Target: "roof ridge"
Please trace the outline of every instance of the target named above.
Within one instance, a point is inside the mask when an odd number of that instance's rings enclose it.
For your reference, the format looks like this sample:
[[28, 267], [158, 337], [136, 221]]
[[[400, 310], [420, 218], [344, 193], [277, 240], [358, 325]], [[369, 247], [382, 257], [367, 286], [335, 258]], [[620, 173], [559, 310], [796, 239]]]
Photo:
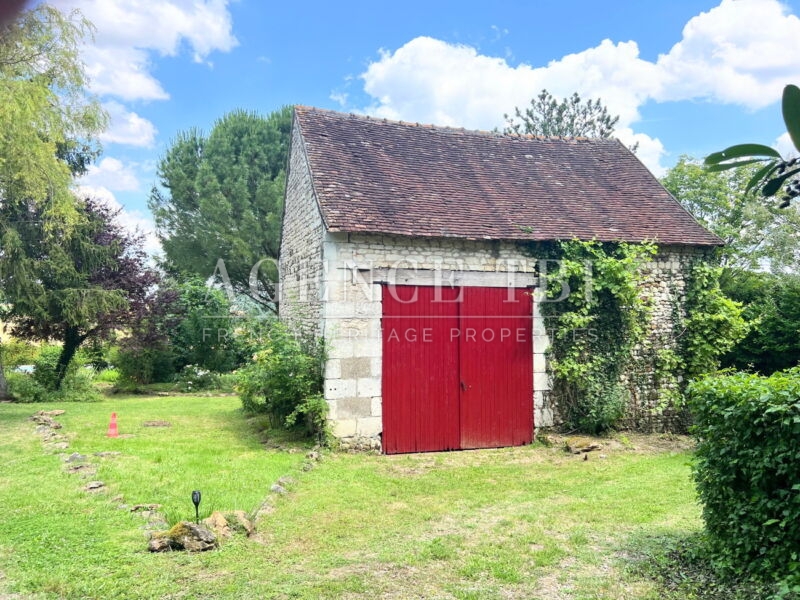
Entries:
[[594, 138], [583, 136], [547, 136], [530, 134], [506, 133], [499, 131], [472, 129], [461, 127], [414, 122], [349, 112], [345, 112], [305, 105], [295, 105], [295, 109], [299, 109], [306, 112], [317, 112], [335, 116], [335, 118], [360, 120], [370, 122], [376, 122], [429, 129], [435, 131], [483, 135], [489, 137], [530, 140], [553, 141], [584, 141], [592, 143], [605, 142], [612, 142], [615, 138]]

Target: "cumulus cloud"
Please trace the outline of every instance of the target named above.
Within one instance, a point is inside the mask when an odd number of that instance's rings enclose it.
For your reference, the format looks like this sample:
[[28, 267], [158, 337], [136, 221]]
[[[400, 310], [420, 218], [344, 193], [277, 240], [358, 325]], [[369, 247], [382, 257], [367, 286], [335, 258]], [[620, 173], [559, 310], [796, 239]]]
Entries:
[[89, 165], [87, 174], [82, 177], [79, 182], [81, 186], [87, 186], [90, 188], [101, 188], [116, 191], [137, 191], [139, 188], [139, 181], [132, 167], [124, 165], [120, 160], [110, 157], [106, 157], [96, 164]]
[[157, 131], [153, 123], [115, 101], [103, 102], [103, 108], [108, 112], [110, 119], [110, 127], [100, 135], [100, 140], [104, 142], [121, 144], [142, 147], [153, 147]]
[[101, 95], [111, 95], [127, 100], [159, 100], [169, 98], [168, 94], [151, 72], [150, 53], [155, 52], [163, 56], [175, 56], [185, 49], [190, 51], [195, 62], [205, 62], [209, 54], [215, 51], [229, 52], [238, 43], [232, 32], [232, 18], [227, 9], [228, 0], [140, 0], [133, 2], [126, 0], [56, 0], [55, 5], [63, 9], [78, 8], [96, 27], [95, 42], [85, 48], [84, 56], [93, 91]]
[[162, 252], [161, 244], [156, 234], [155, 225], [151, 217], [138, 210], [128, 210], [119, 202], [112, 191], [104, 186], [86, 185], [79, 185], [74, 192], [81, 197], [94, 199], [103, 203], [112, 209], [119, 212], [116, 219], [119, 224], [130, 232], [143, 235], [144, 239], [144, 248], [150, 256], [156, 256]]
[[798, 156], [798, 150], [795, 148], [788, 132], [778, 137], [772, 146], [786, 159]]
[[665, 55], [660, 56], [657, 62], [662, 84], [652, 96], [658, 101], [706, 98], [721, 102], [740, 104], [753, 109], [762, 108], [778, 99], [785, 84], [800, 79], [800, 63], [796, 60], [800, 52], [800, 18], [788, 12], [788, 8], [776, 0], [722, 0], [720, 5], [691, 19], [683, 29], [682, 39]]
[[639, 141], [639, 157], [656, 175], [663, 173], [664, 147], [659, 140], [633, 131], [642, 105], [649, 101], [663, 102], [696, 99], [738, 104], [755, 110], [777, 100], [786, 82], [800, 80], [800, 20], [776, 0], [724, 0], [716, 7], [689, 20], [680, 39], [666, 54], [661, 54], [655, 62], [642, 59], [635, 41], [614, 42], [606, 39], [597, 46], [538, 66], [523, 64], [512, 66], [504, 58], [482, 55], [474, 48], [425, 37], [415, 38], [393, 51], [381, 50], [379, 59], [371, 63], [361, 76], [365, 92], [374, 99], [361, 112], [387, 118], [488, 130], [504, 125], [502, 114], [510, 114], [516, 106], [523, 107], [544, 88], [562, 98], [576, 91], [584, 98], [600, 98], [612, 114], [620, 115], [617, 134], [627, 145]]

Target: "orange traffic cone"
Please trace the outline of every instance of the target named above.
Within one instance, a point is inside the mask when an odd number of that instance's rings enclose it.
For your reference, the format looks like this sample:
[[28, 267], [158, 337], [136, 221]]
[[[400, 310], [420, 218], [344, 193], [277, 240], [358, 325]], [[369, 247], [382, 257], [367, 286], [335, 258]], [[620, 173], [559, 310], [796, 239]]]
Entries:
[[115, 412], [111, 414], [111, 418], [110, 423], [108, 428], [107, 437], [111, 437], [115, 438], [118, 437], [117, 416]]

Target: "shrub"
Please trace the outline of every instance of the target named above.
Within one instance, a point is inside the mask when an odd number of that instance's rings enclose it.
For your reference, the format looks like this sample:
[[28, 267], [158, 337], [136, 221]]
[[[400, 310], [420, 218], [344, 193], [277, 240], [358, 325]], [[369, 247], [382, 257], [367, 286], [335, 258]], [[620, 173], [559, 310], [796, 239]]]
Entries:
[[25, 403], [44, 402], [94, 402], [102, 399], [101, 395], [94, 386], [94, 373], [91, 368], [82, 367], [78, 368], [71, 368], [62, 382], [60, 389], [56, 391], [47, 388], [41, 382], [49, 379], [41, 376], [47, 369], [40, 370], [40, 379], [36, 378], [36, 371], [32, 374], [14, 372], [7, 374], [7, 379], [10, 393], [16, 401]]
[[110, 368], [105, 368], [95, 374], [95, 382], [110, 383], [115, 383], [118, 381], [120, 374], [118, 370], [112, 367], [108, 367]]
[[297, 339], [282, 323], [274, 322], [264, 337], [262, 347], [253, 357], [253, 362], [238, 371], [237, 386], [245, 411], [268, 414], [273, 426], [290, 428], [304, 423], [312, 434], [323, 437], [327, 405], [322, 398], [322, 368], [324, 351], [321, 344]]
[[220, 384], [220, 375], [202, 368], [197, 365], [186, 365], [177, 377], [176, 382], [181, 391], [186, 392], [193, 392], [218, 388]]
[[167, 351], [160, 348], [146, 349], [122, 347], [115, 347], [110, 352], [110, 362], [119, 373], [117, 385], [120, 389], [131, 390], [150, 383], [163, 383], [171, 381], [174, 374], [172, 355]]
[[19, 402], [25, 403], [44, 402], [48, 400], [48, 394], [46, 389], [37, 382], [31, 374], [16, 372], [11, 372], [6, 374], [7, 383], [11, 397]]
[[694, 431], [698, 442], [694, 467], [694, 476], [711, 545], [722, 567], [729, 573], [775, 580], [785, 577], [786, 587], [800, 584], [800, 429], [800, 369], [776, 373], [767, 378], [743, 373], [710, 377], [694, 382], [689, 389], [689, 403], [695, 420]]
[[[54, 391], [58, 382], [57, 369], [58, 360], [62, 351], [61, 346], [51, 345], [42, 346], [34, 362], [33, 379], [44, 389], [50, 391]], [[67, 372], [67, 376], [75, 372], [77, 368], [77, 364], [74, 360], [68, 367]]]

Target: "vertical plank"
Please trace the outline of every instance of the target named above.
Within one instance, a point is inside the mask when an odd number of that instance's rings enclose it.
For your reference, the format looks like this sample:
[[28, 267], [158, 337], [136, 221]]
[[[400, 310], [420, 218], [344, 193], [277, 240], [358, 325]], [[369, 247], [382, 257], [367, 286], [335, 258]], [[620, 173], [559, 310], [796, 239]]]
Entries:
[[382, 322], [383, 356], [382, 390], [383, 406], [383, 449], [387, 454], [458, 449], [460, 442], [459, 428], [458, 321], [457, 289], [414, 286], [387, 286], [383, 287], [383, 317]]
[[460, 373], [460, 427], [462, 448], [481, 448], [520, 445], [530, 443], [533, 435], [532, 342], [532, 299], [527, 290], [499, 288], [465, 288], [461, 308], [459, 347]]

